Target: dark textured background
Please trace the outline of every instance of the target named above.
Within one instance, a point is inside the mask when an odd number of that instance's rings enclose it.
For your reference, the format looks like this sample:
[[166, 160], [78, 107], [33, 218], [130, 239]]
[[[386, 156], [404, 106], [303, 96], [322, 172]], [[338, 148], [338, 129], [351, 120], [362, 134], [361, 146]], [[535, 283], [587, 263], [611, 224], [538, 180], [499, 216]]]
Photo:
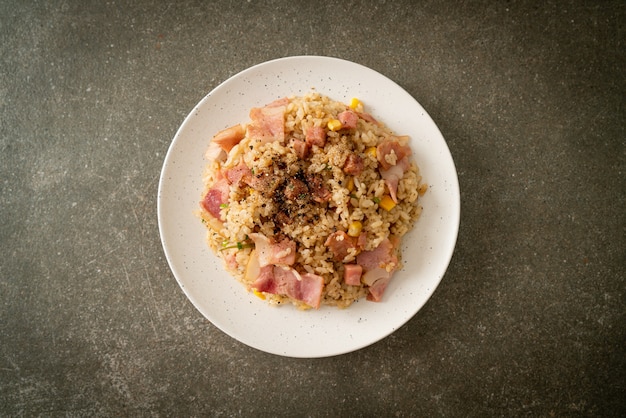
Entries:
[[[344, 1], [340, 2], [180, 1], [37, 1], [5, 0], [0, 2], [0, 415], [313, 416], [626, 416], [626, 353], [625, 282], [626, 270], [625, 2], [621, 1]], [[172, 276], [162, 251], [157, 227], [156, 194], [160, 170], [170, 142], [187, 113], [214, 86], [247, 67], [274, 58], [300, 54], [331, 55], [367, 65], [396, 81], [424, 106], [441, 129], [457, 165], [462, 197], [462, 216], [457, 247], [448, 272], [428, 304], [400, 330], [372, 346], [350, 354], [322, 359], [289, 359], [256, 351], [221, 333], [192, 307]]]

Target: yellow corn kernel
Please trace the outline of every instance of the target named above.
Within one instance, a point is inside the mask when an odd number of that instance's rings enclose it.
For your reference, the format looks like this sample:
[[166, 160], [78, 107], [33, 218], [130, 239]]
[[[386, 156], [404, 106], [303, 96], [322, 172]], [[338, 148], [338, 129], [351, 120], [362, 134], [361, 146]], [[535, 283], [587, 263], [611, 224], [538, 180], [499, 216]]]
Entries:
[[377, 158], [377, 148], [373, 146], [368, 148], [365, 151], [365, 153], [373, 157], [373, 158]]
[[354, 178], [349, 176], [348, 181], [346, 188], [347, 186], [348, 191], [352, 192], [354, 189], [355, 184], [354, 182]]
[[253, 293], [258, 297], [263, 300], [267, 299], [266, 298], [264, 294], [255, 289], [253, 289]]
[[390, 211], [397, 205], [389, 195], [385, 195], [380, 201], [379, 206], [388, 211]]
[[362, 103], [356, 98], [352, 98], [350, 103], [349, 107], [353, 109], [355, 109]]
[[337, 119], [330, 119], [327, 124], [328, 128], [332, 131], [337, 131], [341, 129], [342, 127], [342, 122]]
[[362, 228], [362, 223], [359, 221], [353, 221], [349, 226], [347, 233], [349, 236], [353, 237], [357, 237], [360, 235]]

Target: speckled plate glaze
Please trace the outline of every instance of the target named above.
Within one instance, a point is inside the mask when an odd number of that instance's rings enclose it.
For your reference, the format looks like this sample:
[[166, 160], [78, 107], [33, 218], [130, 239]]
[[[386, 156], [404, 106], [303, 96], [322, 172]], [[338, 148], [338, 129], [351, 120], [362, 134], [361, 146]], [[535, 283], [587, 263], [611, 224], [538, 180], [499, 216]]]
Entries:
[[[386, 337], [411, 319], [428, 300], [442, 279], [452, 256], [457, 237], [460, 217], [460, 194], [455, 166], [447, 145], [436, 125], [419, 103], [397, 84], [379, 73], [361, 65], [336, 58], [313, 56], [296, 56], [269, 61], [247, 69], [225, 81], [204, 97], [186, 118], [173, 139], [163, 165], [158, 192], [158, 221], [163, 247], [169, 264], [182, 290], [197, 309], [220, 330], [243, 343], [260, 350], [282, 356], [309, 358], [343, 354], [368, 346]], [[415, 159], [430, 190], [420, 199], [424, 212], [412, 231], [404, 237], [402, 248], [404, 268], [395, 273], [381, 303], [375, 303], [362, 300], [343, 310], [325, 306], [317, 310], [300, 311], [292, 306], [273, 307], [253, 295], [223, 269], [221, 262], [206, 245], [206, 230], [194, 213], [198, 210], [203, 188], [201, 177], [206, 163], [203, 156], [210, 139], [218, 131], [234, 124], [247, 121], [250, 108], [264, 105], [280, 97], [306, 94], [312, 89], [346, 103], [353, 97], [357, 97], [364, 103], [366, 110], [399, 134], [409, 134]]]

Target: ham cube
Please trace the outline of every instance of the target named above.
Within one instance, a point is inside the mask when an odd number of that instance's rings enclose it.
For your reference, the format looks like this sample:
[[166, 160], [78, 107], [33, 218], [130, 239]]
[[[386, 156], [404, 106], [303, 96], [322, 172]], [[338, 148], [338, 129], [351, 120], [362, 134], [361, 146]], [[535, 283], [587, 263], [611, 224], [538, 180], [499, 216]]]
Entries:
[[342, 128], [351, 129], [356, 129], [359, 117], [354, 111], [347, 110], [338, 114], [337, 118], [341, 122]]
[[349, 285], [358, 286], [361, 284], [361, 277], [363, 270], [361, 265], [355, 264], [344, 264], [344, 282]]
[[224, 177], [220, 177], [210, 188], [201, 202], [201, 206], [216, 219], [220, 219], [220, 212], [222, 205], [227, 204], [229, 200], [229, 185], [228, 180]]
[[326, 131], [323, 127], [317, 126], [311, 126], [306, 129], [305, 133], [305, 137], [306, 143], [310, 146], [315, 145], [319, 147], [324, 147], [326, 142]]

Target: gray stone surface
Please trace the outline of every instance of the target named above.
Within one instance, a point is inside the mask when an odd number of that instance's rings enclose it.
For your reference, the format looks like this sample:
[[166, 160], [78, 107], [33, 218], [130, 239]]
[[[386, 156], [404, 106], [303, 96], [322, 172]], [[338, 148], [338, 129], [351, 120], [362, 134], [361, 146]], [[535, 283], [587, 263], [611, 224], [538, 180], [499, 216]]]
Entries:
[[[3, 1], [0, 11], [0, 416], [138, 416], [625, 416], [626, 348], [625, 288], [626, 266], [625, 5], [623, 1], [471, 1], [262, 2], [258, 1]], [[457, 247], [448, 272], [430, 301], [410, 322], [389, 337], [355, 353], [323, 359], [290, 359], [262, 353], [226, 336], [198, 313], [181, 291], [167, 265], [158, 236], [155, 195], [163, 159], [176, 130], [188, 112], [214, 86], [247, 67], [273, 58], [300, 54], [332, 55], [364, 64], [397, 81], [426, 108], [440, 128], [456, 161], [462, 194], [462, 219]]]

